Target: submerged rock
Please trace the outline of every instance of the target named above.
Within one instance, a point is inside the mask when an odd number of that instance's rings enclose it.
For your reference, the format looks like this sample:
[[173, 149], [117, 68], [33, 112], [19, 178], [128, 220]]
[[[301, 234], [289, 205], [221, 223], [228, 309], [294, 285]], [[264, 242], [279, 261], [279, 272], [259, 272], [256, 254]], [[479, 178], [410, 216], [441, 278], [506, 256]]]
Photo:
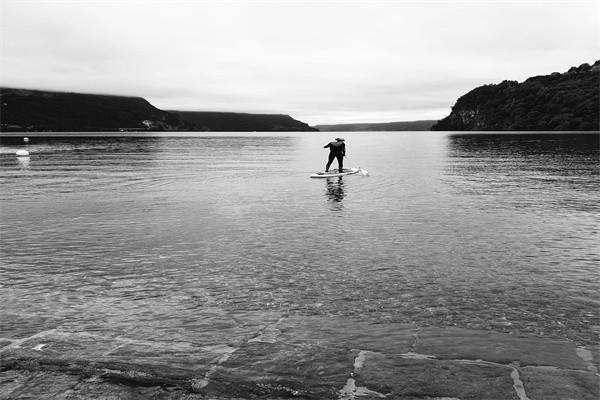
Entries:
[[221, 344], [215, 344], [213, 336], [205, 338], [211, 343], [196, 343], [141, 340], [51, 330], [12, 340], [0, 350], [0, 399], [93, 398], [152, 399], [280, 399], [287, 398], [310, 399], [480, 399], [484, 394], [486, 399], [593, 399], [600, 381], [595, 369], [598, 362], [596, 349], [576, 348], [572, 342], [534, 337], [519, 337], [497, 332], [451, 328], [421, 328], [411, 325], [390, 323], [380, 324], [356, 320], [323, 316], [277, 316], [254, 312], [252, 321], [236, 315], [238, 327], [229, 338], [225, 329]]

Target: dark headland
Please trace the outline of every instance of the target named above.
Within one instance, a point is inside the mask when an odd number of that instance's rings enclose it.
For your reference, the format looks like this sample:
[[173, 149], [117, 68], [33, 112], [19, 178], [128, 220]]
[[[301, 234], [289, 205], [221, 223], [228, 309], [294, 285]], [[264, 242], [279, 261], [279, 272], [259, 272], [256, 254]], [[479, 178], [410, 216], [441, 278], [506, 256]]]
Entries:
[[321, 131], [420, 131], [427, 130], [450, 131], [600, 131], [599, 117], [600, 111], [599, 93], [600, 89], [600, 61], [596, 61], [593, 65], [585, 64], [570, 68], [567, 72], [531, 77], [521, 83], [506, 80], [498, 84], [489, 84], [477, 87], [459, 98], [448, 116], [439, 121], [433, 120], [409, 121], [382, 123], [363, 123], [324, 125], [314, 126]]
[[599, 118], [600, 110], [599, 94], [600, 90], [600, 60], [591, 65], [585, 64], [570, 68], [567, 72], [531, 77], [521, 83], [506, 80], [498, 84], [491, 84], [477, 87], [458, 99], [449, 116], [439, 121], [431, 129], [442, 131], [595, 131], [600, 130]]
[[316, 131], [307, 124], [294, 119], [288, 115], [209, 112], [185, 112], [160, 110], [141, 97], [135, 97], [59, 92], [9, 88], [0, 88], [0, 132], [56, 132], [173, 131]]
[[185, 124], [192, 127], [195, 131], [229, 131], [234, 132], [263, 131], [267, 132], [274, 131], [317, 131], [306, 123], [293, 119], [291, 116], [283, 114], [257, 114], [226, 112], [175, 111], [170, 111], [174, 114], [178, 115]]

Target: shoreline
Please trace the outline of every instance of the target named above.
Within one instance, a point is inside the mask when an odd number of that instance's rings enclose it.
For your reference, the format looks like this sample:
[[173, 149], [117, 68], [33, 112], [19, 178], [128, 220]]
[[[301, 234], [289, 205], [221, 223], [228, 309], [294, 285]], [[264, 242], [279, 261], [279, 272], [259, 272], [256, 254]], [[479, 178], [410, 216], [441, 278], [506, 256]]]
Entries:
[[[313, 316], [254, 315], [239, 321], [237, 336], [221, 342], [199, 343], [165, 342], [53, 329], [11, 341], [1, 340], [0, 357], [2, 364], [0, 387], [1, 398], [19, 398], [19, 393], [29, 393], [29, 399], [44, 399], [51, 393], [58, 399], [76, 395], [82, 398], [94, 398], [94, 392], [127, 398], [212, 399], [274, 399], [291, 397], [302, 399], [471, 399], [482, 398], [491, 399], [546, 400], [571, 398], [595, 400], [600, 382], [599, 368], [600, 346], [577, 346], [571, 341], [458, 328], [419, 328], [414, 325], [396, 323], [380, 324], [348, 319]], [[36, 389], [48, 388], [36, 395]]]

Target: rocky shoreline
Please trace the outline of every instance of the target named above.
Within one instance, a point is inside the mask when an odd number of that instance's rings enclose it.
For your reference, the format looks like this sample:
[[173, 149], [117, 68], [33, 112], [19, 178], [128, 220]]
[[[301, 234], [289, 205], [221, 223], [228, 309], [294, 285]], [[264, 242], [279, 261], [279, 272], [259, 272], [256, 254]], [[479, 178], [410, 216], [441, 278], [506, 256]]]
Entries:
[[234, 336], [224, 334], [222, 342], [212, 340], [199, 343], [156, 341], [85, 332], [68, 332], [58, 328], [36, 333], [26, 337], [0, 339], [0, 399], [285, 399], [436, 399], [541, 400], [598, 399], [600, 379], [598, 372], [600, 355], [599, 346], [578, 346], [571, 341], [532, 337], [520, 337], [504, 333], [456, 328], [421, 328], [408, 324], [378, 324], [346, 319], [312, 316], [257, 315], [238, 319]]

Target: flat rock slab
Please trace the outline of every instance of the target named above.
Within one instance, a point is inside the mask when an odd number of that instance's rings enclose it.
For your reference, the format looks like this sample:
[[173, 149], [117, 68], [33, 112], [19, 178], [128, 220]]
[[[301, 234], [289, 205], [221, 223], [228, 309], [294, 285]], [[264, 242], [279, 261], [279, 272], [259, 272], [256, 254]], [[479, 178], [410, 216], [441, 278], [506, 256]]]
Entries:
[[0, 393], [0, 399], [37, 399], [52, 398], [58, 395], [62, 395], [73, 387], [79, 382], [79, 377], [71, 375], [44, 371], [45, 372], [15, 371], [12, 370], [0, 372], [0, 377], [2, 384], [2, 390]]
[[586, 370], [588, 365], [582, 358], [577, 355], [575, 343], [567, 341], [555, 340], [540, 338], [524, 338], [496, 332], [471, 330], [456, 328], [426, 328], [418, 333], [418, 341], [414, 350], [419, 353], [432, 355], [440, 359], [464, 359], [475, 360], [479, 359], [499, 363], [506, 363], [517, 362], [521, 365], [537, 365]]
[[370, 323], [348, 319], [334, 318], [329, 318], [321, 316], [304, 317], [292, 316], [282, 320], [277, 326], [281, 333], [279, 340], [286, 343], [301, 344], [306, 343], [339, 347], [340, 348], [368, 350], [395, 353], [403, 353], [409, 351], [415, 341], [418, 330], [416, 326], [408, 324], [391, 323], [385, 324]]
[[209, 382], [202, 392], [207, 393], [254, 396], [279, 395], [286, 397], [332, 399], [338, 398], [337, 393], [343, 386], [352, 369], [354, 357], [352, 353], [339, 348], [310, 345], [301, 346], [279, 343], [264, 343], [252, 342], [235, 351], [227, 360], [218, 365], [209, 377]]
[[[208, 400], [205, 396], [188, 392], [180, 389], [161, 386], [138, 386], [126, 385], [94, 379], [82, 379], [73, 375], [43, 371], [32, 372], [26, 371], [2, 371], [0, 375], [0, 400], [29, 400], [33, 399], [78, 400]], [[243, 398], [212, 396], [210, 400], [244, 400]], [[279, 398], [267, 398], [263, 400], [284, 400]]]
[[589, 363], [591, 366], [595, 367], [595, 372], [600, 372], [600, 345], [596, 345], [592, 346], [588, 346], [584, 351], [588, 351], [590, 355], [585, 358], [590, 358]]
[[377, 353], [367, 352], [361, 367], [357, 369], [355, 376], [356, 386], [364, 388], [381, 394], [387, 399], [401, 399], [448, 398], [465, 400], [470, 399], [481, 399], [485, 393], [485, 400], [518, 400], [511, 376], [511, 369], [500, 365], [473, 364], [439, 360], [419, 359], [408, 359], [401, 356], [393, 356]]
[[530, 367], [520, 368], [521, 379], [529, 397], [536, 400], [540, 399], [547, 400], [596, 400], [600, 399], [600, 381], [598, 375], [594, 373], [582, 371], [564, 370], [550, 368]]

